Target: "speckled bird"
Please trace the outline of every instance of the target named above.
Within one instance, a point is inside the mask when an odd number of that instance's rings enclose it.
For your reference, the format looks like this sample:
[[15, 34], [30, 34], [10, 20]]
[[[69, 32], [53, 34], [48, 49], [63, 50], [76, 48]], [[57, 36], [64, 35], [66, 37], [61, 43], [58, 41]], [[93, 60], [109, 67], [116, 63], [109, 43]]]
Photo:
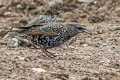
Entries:
[[53, 23], [48, 23], [43, 26], [39, 25], [35, 25], [30, 27], [21, 27], [16, 30], [11, 31], [14, 32], [17, 34], [19, 34], [20, 37], [23, 37], [24, 35], [24, 39], [26, 36], [26, 38], [29, 42], [31, 44], [35, 47], [40, 49], [49, 56], [51, 57], [55, 57], [56, 56], [52, 53], [46, 50], [52, 48], [59, 46], [63, 44], [74, 36], [78, 34], [79, 33], [84, 32], [88, 32], [90, 31], [86, 29], [81, 27], [81, 25], [77, 24], [67, 24], [59, 23], [51, 22]]

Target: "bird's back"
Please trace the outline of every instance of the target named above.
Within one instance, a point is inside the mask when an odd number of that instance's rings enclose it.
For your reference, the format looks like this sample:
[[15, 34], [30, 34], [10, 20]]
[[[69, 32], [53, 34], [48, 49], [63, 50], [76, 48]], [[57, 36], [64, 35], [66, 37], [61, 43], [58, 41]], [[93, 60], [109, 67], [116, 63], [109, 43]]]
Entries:
[[40, 15], [40, 16], [30, 21], [25, 27], [30, 27], [36, 25], [40, 25], [44, 23], [55, 22], [57, 22], [58, 21], [55, 15], [51, 17], [49, 17], [46, 15]]

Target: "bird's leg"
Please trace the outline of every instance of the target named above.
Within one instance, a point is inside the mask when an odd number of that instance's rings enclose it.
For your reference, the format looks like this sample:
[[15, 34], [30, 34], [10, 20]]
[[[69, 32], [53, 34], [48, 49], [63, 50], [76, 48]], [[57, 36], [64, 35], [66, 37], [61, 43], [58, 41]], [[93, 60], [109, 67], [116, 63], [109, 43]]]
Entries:
[[41, 51], [43, 51], [47, 56], [52, 58], [55, 57], [57, 57], [52, 53], [50, 52], [45, 49], [43, 49], [41, 45], [41, 47], [39, 46], [34, 45], [36, 44], [31, 43], [34, 48], [37, 49], [41, 49]]
[[51, 57], [51, 54], [50, 56], [48, 52], [45, 51], [47, 50], [42, 50], [44, 54], [45, 53], [48, 57]]
[[47, 56], [52, 58], [55, 57], [57, 56], [55, 55], [54, 54], [50, 52], [45, 49], [43, 50], [42, 50]]

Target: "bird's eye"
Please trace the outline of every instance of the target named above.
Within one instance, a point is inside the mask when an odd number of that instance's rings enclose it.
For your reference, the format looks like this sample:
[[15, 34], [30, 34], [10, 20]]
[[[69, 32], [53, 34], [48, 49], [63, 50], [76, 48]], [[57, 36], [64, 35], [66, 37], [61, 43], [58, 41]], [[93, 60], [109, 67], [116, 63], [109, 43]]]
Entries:
[[84, 29], [82, 27], [78, 27], [79, 30]]

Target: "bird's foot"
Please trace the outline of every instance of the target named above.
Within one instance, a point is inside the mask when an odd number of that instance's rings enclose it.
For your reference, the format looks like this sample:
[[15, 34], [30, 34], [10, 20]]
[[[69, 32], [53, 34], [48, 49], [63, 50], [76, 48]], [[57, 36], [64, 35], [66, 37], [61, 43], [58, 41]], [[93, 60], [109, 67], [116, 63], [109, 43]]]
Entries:
[[46, 50], [42, 50], [47, 56], [51, 58], [56, 60], [60, 59], [60, 57], [55, 55], [52, 53]]

